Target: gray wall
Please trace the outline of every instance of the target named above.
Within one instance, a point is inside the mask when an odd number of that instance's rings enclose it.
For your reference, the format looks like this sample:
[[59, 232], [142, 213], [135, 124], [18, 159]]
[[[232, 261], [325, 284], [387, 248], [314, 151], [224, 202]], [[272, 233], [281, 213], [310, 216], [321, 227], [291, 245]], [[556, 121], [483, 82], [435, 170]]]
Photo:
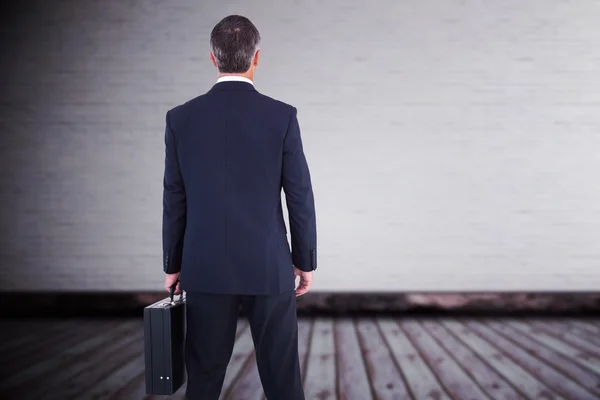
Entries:
[[160, 231], [165, 111], [207, 90], [217, 77], [208, 57], [208, 36], [215, 23], [226, 14], [237, 13], [251, 17], [263, 35], [262, 52], [256, 83], [258, 90], [297, 106], [317, 202], [320, 268], [315, 274], [314, 290], [597, 290], [600, 285], [600, 116], [600, 1], [422, 1], [340, 1], [108, 1], [74, 0], [66, 1], [23, 1], [19, 19], [3, 26], [2, 103], [0, 114], [1, 290], [161, 290], [162, 278]]

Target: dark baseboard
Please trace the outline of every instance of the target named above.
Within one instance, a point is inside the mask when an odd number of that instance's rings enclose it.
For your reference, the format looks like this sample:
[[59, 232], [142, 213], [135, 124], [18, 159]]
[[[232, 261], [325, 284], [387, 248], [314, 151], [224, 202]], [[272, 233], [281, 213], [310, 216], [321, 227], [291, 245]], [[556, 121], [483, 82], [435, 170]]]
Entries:
[[[600, 316], [600, 292], [481, 292], [477, 293], [441, 292], [422, 293], [392, 292], [310, 292], [297, 298], [298, 315], [380, 314], [415, 315], [480, 315], [484, 316], [499, 315]], [[0, 316], [23, 317], [107, 316], [141, 316], [144, 307], [169, 296], [166, 292], [139, 293], [105, 292], [0, 292]]]

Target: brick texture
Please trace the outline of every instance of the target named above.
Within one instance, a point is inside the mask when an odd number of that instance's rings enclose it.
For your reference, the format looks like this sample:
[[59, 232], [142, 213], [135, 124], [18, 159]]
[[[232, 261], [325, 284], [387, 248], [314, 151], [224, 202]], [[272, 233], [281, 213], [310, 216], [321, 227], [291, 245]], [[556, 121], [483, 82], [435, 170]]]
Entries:
[[239, 13], [252, 18], [263, 35], [262, 52], [256, 83], [258, 90], [296, 106], [314, 183], [319, 231], [319, 269], [315, 274], [314, 291], [539, 290], [597, 290], [600, 286], [600, 186], [596, 181], [600, 165], [600, 3], [592, 0], [505, 1], [491, 2], [465, 0], [357, 1], [220, 1], [24, 0], [2, 26], [2, 106], [0, 110], [0, 257], [0, 290], [63, 291], [160, 290], [162, 282], [160, 231], [165, 111], [209, 89], [217, 75], [208, 58], [210, 29], [225, 15]]

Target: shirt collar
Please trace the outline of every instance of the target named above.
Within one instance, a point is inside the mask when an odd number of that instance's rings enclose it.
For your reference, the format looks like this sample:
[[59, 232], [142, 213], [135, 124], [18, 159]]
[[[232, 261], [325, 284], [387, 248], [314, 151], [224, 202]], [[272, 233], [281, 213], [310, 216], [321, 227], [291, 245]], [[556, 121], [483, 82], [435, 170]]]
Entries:
[[240, 81], [250, 83], [250, 84], [254, 85], [253, 81], [245, 77], [241, 76], [230, 75], [226, 75], [221, 77], [217, 79], [217, 83], [221, 82], [230, 81]]

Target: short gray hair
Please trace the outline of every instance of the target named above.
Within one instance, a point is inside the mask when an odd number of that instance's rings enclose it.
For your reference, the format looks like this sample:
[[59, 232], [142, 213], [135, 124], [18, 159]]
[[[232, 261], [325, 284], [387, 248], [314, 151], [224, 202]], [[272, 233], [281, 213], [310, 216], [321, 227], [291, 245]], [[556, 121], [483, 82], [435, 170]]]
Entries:
[[219, 71], [223, 73], [242, 73], [247, 71], [250, 67], [253, 58], [259, 48], [260, 39], [260, 35], [257, 29], [254, 25], [248, 18], [238, 15], [229, 15], [221, 20], [213, 29], [211, 33], [210, 42], [212, 49]]

